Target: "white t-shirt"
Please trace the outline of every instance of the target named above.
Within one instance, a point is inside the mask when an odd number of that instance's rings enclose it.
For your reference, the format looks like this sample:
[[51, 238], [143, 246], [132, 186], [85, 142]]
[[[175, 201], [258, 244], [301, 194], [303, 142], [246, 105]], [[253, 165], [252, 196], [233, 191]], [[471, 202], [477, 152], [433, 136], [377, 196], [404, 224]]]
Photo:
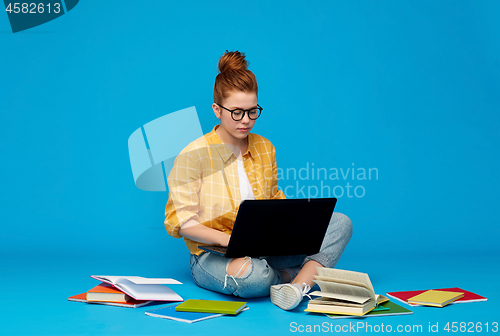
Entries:
[[255, 200], [255, 197], [251, 187], [251, 185], [247, 175], [244, 169], [243, 162], [242, 160], [237, 160], [237, 164], [239, 181], [240, 189], [241, 201], [246, 200]]

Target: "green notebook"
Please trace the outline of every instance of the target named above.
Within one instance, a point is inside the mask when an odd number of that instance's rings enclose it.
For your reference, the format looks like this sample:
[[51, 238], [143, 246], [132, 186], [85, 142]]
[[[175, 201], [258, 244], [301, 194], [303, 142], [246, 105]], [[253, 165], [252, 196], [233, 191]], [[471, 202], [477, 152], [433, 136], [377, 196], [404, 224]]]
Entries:
[[237, 314], [246, 307], [246, 302], [228, 301], [202, 300], [190, 299], [176, 306], [175, 311], [193, 312], [214, 313], [237, 315]]
[[403, 315], [410, 314], [414, 313], [410, 310], [396, 304], [390, 301], [386, 301], [388, 302], [381, 303], [379, 306], [389, 309], [381, 310], [373, 310], [362, 316], [351, 316], [347, 315], [329, 314], [324, 314], [333, 319], [344, 318], [361, 318], [378, 316], [382, 316]]

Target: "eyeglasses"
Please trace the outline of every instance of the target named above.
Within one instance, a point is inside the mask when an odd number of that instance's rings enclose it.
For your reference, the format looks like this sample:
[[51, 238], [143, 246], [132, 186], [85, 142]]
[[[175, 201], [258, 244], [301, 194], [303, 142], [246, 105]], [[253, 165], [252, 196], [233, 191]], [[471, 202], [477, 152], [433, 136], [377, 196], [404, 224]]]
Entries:
[[256, 108], [249, 109], [247, 110], [239, 109], [235, 109], [231, 110], [221, 105], [216, 103], [218, 106], [230, 112], [231, 112], [231, 116], [234, 121], [239, 121], [243, 119], [246, 112], [248, 115], [249, 119], [254, 120], [256, 120], [260, 116], [263, 109], [259, 104]]

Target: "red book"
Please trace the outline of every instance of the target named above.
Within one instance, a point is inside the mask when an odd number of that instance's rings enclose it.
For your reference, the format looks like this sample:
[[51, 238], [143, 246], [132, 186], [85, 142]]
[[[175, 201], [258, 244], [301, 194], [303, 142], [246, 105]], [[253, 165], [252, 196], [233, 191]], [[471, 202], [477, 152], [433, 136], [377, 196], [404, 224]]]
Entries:
[[75, 295], [68, 298], [69, 301], [80, 302], [96, 304], [101, 304], [115, 306], [123, 307], [136, 308], [143, 306], [153, 301], [146, 301], [132, 300], [128, 302], [125, 303], [121, 302], [104, 302], [88, 301], [86, 297], [88, 293], [80, 293], [82, 294]]
[[[449, 304], [472, 302], [488, 301], [486, 300], [488, 299], [484, 297], [469, 291], [467, 291], [457, 287], [452, 288], [448, 288], [434, 289], [436, 290], [454, 292], [460, 293], [464, 293], [463, 297]], [[387, 296], [400, 301], [407, 304], [411, 306], [419, 306], [417, 305], [408, 303], [407, 300], [412, 297], [427, 291], [428, 290], [416, 290], [414, 291], [386, 292]]]

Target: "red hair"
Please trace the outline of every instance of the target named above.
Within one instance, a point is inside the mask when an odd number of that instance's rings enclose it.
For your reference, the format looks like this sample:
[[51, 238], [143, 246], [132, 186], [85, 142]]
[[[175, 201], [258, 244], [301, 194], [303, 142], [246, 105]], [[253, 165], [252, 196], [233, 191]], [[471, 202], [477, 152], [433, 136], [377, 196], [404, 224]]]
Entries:
[[220, 104], [228, 97], [230, 93], [235, 91], [252, 92], [258, 93], [257, 81], [255, 76], [248, 68], [249, 63], [245, 58], [245, 54], [238, 51], [230, 52], [226, 50], [219, 60], [218, 67], [219, 74], [216, 77], [214, 88], [214, 102]]

